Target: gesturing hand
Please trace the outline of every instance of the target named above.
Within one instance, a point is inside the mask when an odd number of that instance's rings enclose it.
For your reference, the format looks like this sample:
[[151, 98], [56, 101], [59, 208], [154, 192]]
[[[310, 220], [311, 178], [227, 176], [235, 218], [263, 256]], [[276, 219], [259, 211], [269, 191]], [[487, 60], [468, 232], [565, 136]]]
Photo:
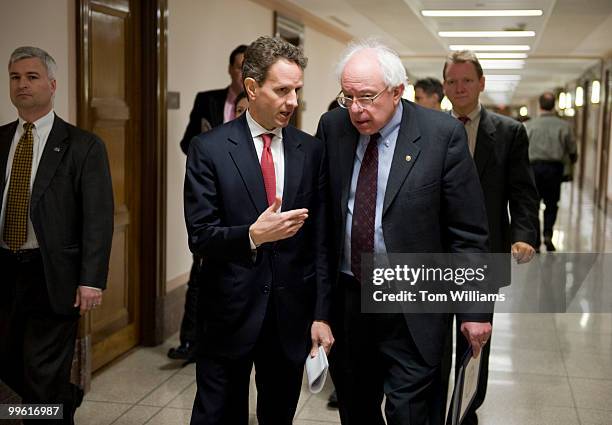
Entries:
[[298, 209], [281, 212], [277, 212], [281, 205], [281, 198], [276, 197], [275, 202], [267, 208], [249, 228], [249, 233], [256, 246], [260, 245], [267, 242], [272, 242], [292, 237], [301, 228], [308, 216], [308, 209]]

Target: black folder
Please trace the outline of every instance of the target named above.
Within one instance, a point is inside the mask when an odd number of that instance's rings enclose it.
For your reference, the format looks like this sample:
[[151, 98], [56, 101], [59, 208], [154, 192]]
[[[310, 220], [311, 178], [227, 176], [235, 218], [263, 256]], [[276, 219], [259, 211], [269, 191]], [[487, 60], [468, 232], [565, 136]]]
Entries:
[[461, 425], [467, 411], [475, 398], [478, 386], [478, 382], [480, 377], [480, 363], [481, 355], [473, 359], [471, 346], [464, 354], [462, 358], [456, 365], [459, 369], [453, 391], [452, 399], [447, 418], [447, 425]]

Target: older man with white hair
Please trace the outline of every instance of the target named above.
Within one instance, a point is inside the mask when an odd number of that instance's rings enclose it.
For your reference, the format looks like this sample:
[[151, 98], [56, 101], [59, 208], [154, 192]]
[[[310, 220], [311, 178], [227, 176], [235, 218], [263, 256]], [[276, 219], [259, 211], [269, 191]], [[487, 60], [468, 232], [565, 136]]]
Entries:
[[[467, 147], [466, 134], [461, 124], [447, 114], [424, 108], [402, 99], [407, 74], [396, 52], [376, 41], [368, 40], [349, 46], [338, 65], [341, 90], [337, 100], [341, 107], [322, 115], [316, 135], [326, 143], [330, 173], [331, 209], [333, 220], [330, 251], [336, 280], [335, 313], [332, 324], [337, 343], [331, 357], [333, 378], [337, 388], [342, 424], [385, 424], [381, 411], [381, 401], [386, 395], [385, 414], [388, 425], [431, 423], [433, 380], [438, 372], [450, 314], [365, 314], [360, 312], [360, 289], [367, 279], [361, 276], [361, 254], [465, 252], [485, 252], [487, 243], [486, 213], [477, 174]], [[485, 315], [479, 314], [459, 315], [466, 337], [477, 354], [492, 329]]]

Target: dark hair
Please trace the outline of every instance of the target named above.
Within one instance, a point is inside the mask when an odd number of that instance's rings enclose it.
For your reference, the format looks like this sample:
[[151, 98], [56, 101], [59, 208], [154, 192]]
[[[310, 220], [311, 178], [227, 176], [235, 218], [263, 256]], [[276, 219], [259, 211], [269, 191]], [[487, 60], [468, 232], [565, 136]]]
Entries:
[[327, 112], [328, 111], [330, 111], [339, 107], [341, 106], [339, 104], [337, 100], [338, 99], [334, 99], [328, 106]]
[[241, 100], [248, 97], [245, 92], [245, 91], [241, 91], [236, 97], [236, 98], [234, 102], [234, 106], [236, 107], [240, 101]]
[[417, 80], [414, 86], [415, 90], [419, 88], [424, 92], [429, 95], [435, 94], [438, 98], [438, 102], [440, 103], [444, 97], [443, 87], [441, 83], [438, 79], [431, 77], [421, 79]]
[[553, 93], [549, 92], [544, 92], [539, 98], [539, 104], [541, 109], [546, 111], [550, 111], [554, 109], [555, 105], [555, 97]]
[[460, 63], [471, 63], [474, 65], [479, 79], [483, 76], [483, 70], [481, 65], [476, 55], [473, 51], [466, 50], [452, 52], [448, 55], [445, 61], [443, 69], [443, 78], [446, 79], [446, 75], [445, 73], [448, 65]]
[[229, 66], [233, 65], [235, 60], [236, 56], [240, 54], [244, 54], [247, 49], [248, 46], [244, 45], [240, 44], [242, 45], [237, 46], [231, 53], [229, 57]]
[[301, 48], [293, 45], [281, 39], [267, 36], [265, 37], [260, 37], [249, 45], [245, 53], [242, 72], [243, 80], [247, 78], [253, 78], [260, 86], [266, 80], [268, 69], [280, 59], [284, 59], [295, 63], [303, 70], [307, 64], [307, 58], [304, 56]]

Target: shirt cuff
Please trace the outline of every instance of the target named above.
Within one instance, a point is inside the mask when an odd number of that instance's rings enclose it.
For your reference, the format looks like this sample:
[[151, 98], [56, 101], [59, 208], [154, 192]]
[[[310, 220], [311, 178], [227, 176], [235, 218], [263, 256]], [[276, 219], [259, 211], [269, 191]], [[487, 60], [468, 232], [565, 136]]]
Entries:
[[102, 289], [95, 287], [84, 285], [78, 285], [81, 287], [97, 290], [97, 291], [102, 292]]

